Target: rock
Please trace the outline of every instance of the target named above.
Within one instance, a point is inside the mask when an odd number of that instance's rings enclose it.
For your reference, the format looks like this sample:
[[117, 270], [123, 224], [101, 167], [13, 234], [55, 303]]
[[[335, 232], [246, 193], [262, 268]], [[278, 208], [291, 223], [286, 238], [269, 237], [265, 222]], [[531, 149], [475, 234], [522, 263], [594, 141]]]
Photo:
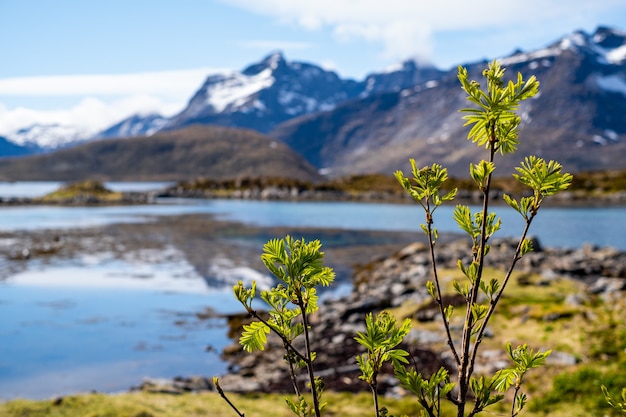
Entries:
[[[366, 352], [354, 339], [356, 333], [365, 331], [364, 318], [368, 312], [377, 313], [384, 309], [409, 301], [421, 306], [413, 317], [419, 321], [436, 321], [441, 313], [426, 289], [426, 283], [432, 275], [428, 247], [422, 243], [412, 243], [388, 257], [375, 260], [358, 268], [354, 275], [353, 293], [340, 298], [325, 300], [320, 310], [312, 319], [312, 348], [319, 354], [315, 362], [316, 372], [324, 376], [327, 389], [353, 391], [367, 390], [365, 384], [358, 379], [360, 372], [355, 365], [355, 356]], [[517, 264], [528, 286], [552, 286], [557, 279], [572, 279], [588, 283], [588, 293], [609, 294], [626, 290], [626, 253], [610, 248], [585, 247], [578, 249], [562, 249], [544, 248], [536, 239], [533, 243], [535, 251], [524, 256]], [[263, 352], [249, 355], [233, 347], [225, 350], [224, 355], [232, 364], [232, 373], [224, 377], [230, 391], [241, 392], [291, 391], [292, 387], [283, 360], [283, 351], [279, 338], [268, 337], [269, 347]], [[445, 346], [446, 333], [421, 329], [413, 329], [401, 347], [410, 352], [413, 362], [427, 375], [443, 366], [451, 370], [456, 368], [454, 360]], [[456, 268], [459, 258], [467, 266], [471, 260], [467, 257], [471, 250], [468, 239], [439, 244], [436, 257], [439, 268]], [[517, 239], [494, 239], [491, 243], [491, 250], [486, 260], [487, 267], [508, 268], [515, 256]], [[504, 350], [481, 351], [476, 366], [476, 372], [489, 374], [509, 366], [510, 362]], [[401, 392], [389, 368], [380, 372], [380, 393], [397, 394]], [[568, 366], [579, 362], [575, 356], [561, 352], [553, 352], [548, 361], [554, 365]], [[587, 299], [587, 293], [568, 295], [564, 303], [571, 306], [581, 306]], [[530, 319], [530, 308], [527, 304], [512, 308], [512, 313], [524, 321]], [[462, 296], [446, 296], [444, 305], [463, 306], [465, 302]], [[543, 316], [546, 321], [558, 320], [571, 311]], [[493, 337], [493, 329], [487, 326], [484, 337]], [[533, 278], [534, 273], [540, 275], [539, 280]]]

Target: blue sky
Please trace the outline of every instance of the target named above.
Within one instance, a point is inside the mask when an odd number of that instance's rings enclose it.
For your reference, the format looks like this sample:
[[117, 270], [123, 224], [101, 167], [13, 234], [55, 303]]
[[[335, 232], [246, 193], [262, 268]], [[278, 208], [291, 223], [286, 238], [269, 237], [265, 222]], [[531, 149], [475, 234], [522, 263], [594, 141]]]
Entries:
[[105, 1], [65, 0], [0, 0], [0, 134], [34, 123], [82, 124], [91, 129], [103, 128], [133, 113], [158, 111], [170, 116], [180, 110], [209, 73], [219, 70], [238, 70], [276, 50], [282, 50], [289, 60], [312, 62], [337, 71], [342, 76], [360, 79], [369, 72], [380, 71], [401, 60], [412, 57], [446, 69], [462, 63], [505, 56], [517, 48], [528, 50], [540, 48], [577, 29], [591, 32], [600, 24], [626, 29], [626, 0], [476, 0], [227, 0], [109, 0]]

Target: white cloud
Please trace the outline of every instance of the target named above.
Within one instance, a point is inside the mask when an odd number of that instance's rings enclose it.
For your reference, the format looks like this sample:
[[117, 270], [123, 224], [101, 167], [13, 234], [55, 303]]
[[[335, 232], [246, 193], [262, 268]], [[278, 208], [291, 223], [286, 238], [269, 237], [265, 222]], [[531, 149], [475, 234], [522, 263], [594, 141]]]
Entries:
[[[206, 68], [199, 69], [112, 75], [79, 75], [20, 77], [0, 79], [0, 108], [0, 134], [6, 134], [21, 128], [35, 124], [58, 124], [75, 126], [92, 133], [99, 131], [134, 114], [160, 113], [165, 116], [170, 116], [181, 110], [209, 74], [224, 71]], [[51, 110], [28, 108], [19, 102], [31, 97], [79, 97], [79, 101], [66, 108]], [[18, 104], [9, 107], [8, 101]]]
[[276, 19], [279, 23], [299, 26], [308, 30], [330, 28], [338, 39], [345, 41], [360, 39], [380, 44], [386, 58], [405, 58], [410, 55], [426, 58], [432, 55], [434, 35], [440, 32], [470, 30], [476, 31], [492, 29], [499, 32], [507, 32], [521, 26], [531, 31], [539, 27], [543, 29], [557, 25], [566, 33], [589, 21], [602, 15], [616, 8], [624, 9], [623, 0], [608, 0], [601, 2], [586, 0], [511, 0], [504, 2], [500, 0], [484, 0], [477, 2], [462, 0], [440, 0], [436, 1], [414, 0], [315, 0], [222, 0], [226, 3]]
[[87, 134], [93, 134], [134, 114], [142, 114], [159, 113], [167, 116], [172, 115], [181, 110], [185, 102], [165, 102], [159, 97], [147, 95], [133, 95], [110, 101], [106, 101], [93, 97], [82, 98], [78, 103], [69, 108], [54, 110], [37, 110], [24, 107], [9, 109], [4, 105], [0, 104], [0, 135], [6, 135], [21, 128], [37, 124], [57, 124], [76, 127]]
[[197, 89], [209, 73], [219, 72], [220, 70], [205, 68], [198, 69], [110, 75], [74, 75], [19, 77], [0, 79], [0, 95], [38, 96], [97, 95], [114, 95], [153, 94], [173, 98], [188, 96], [192, 92]]

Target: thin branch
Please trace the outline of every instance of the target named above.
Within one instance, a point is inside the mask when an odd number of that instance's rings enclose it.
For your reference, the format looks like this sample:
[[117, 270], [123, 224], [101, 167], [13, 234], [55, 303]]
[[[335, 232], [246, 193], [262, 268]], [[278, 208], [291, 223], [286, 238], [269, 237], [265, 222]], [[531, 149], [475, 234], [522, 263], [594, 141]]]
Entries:
[[[489, 174], [483, 192], [483, 206], [481, 230], [480, 241], [478, 249], [477, 259], [478, 267], [476, 276], [469, 299], [467, 302], [466, 314], [462, 339], [462, 351], [461, 362], [458, 373], [459, 386], [458, 401], [459, 403], [457, 417], [464, 417], [466, 399], [469, 388], [469, 380], [473, 371], [477, 350], [475, 345], [470, 357], [471, 342], [471, 338], [474, 325], [472, 313], [472, 307], [477, 300], [483, 271], [485, 251], [487, 239], [486, 232], [490, 190], [492, 174]], [[493, 163], [497, 141], [495, 129], [495, 121], [490, 124], [490, 155], [489, 162]]]
[[518, 244], [512, 261], [506, 274], [500, 289], [492, 299], [487, 313], [480, 327], [478, 332], [472, 359], [475, 361], [478, 346], [479, 346], [482, 341], [488, 323], [495, 310], [496, 306], [506, 287], [515, 268], [517, 262], [521, 259], [520, 254], [523, 242], [526, 238], [529, 229], [534, 216], [532, 213], [531, 216], [527, 221], [524, 229]]
[[319, 402], [318, 394], [315, 382], [315, 377], [311, 357], [311, 353], [308, 326], [308, 318], [306, 312], [306, 305], [303, 300], [302, 294], [299, 290], [297, 293], [298, 301], [300, 307], [303, 320], [304, 331], [305, 339], [305, 345], [306, 357], [305, 362], [307, 366], [308, 373], [311, 386], [311, 392], [313, 400], [316, 417], [321, 417], [320, 407]]
[[227, 403], [237, 414], [237, 415], [241, 417], [245, 417], [245, 414], [239, 411], [237, 408], [230, 400], [226, 395], [220, 385], [217, 379], [214, 379], [215, 385], [217, 390], [219, 394]]
[[438, 275], [436, 259], [434, 249], [434, 243], [432, 237], [432, 222], [433, 222], [428, 203], [427, 204], [427, 227], [429, 242], [429, 246], [434, 279], [437, 293], [437, 299], [436, 301], [439, 307], [447, 337], [447, 342], [454, 357], [456, 364], [460, 366], [461, 361], [456, 350], [451, 333], [450, 326], [445, 314], [445, 310], [443, 303], [440, 281]]
[[294, 367], [294, 362], [291, 353], [294, 351], [284, 342], [283, 347], [287, 353], [287, 360], [289, 367], [289, 372], [293, 387], [296, 395], [299, 397], [301, 396], [301, 392], [298, 385], [297, 380], [296, 373]]
[[253, 316], [253, 317], [257, 319], [273, 331], [274, 333], [280, 337], [284, 344], [288, 346], [293, 352], [298, 357], [306, 362], [307, 358], [299, 352], [287, 338], [277, 329], [270, 323], [266, 320], [261, 317], [255, 310], [249, 308], [247, 312]]

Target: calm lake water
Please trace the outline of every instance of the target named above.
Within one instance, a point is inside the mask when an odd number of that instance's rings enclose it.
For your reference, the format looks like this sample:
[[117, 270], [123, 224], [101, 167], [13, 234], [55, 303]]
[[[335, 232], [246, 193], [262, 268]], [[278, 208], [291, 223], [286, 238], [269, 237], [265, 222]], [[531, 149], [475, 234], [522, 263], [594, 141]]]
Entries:
[[[69, 261], [38, 265], [0, 281], [0, 399], [20, 397], [43, 398], [75, 392], [95, 390], [110, 392], [124, 390], [140, 383], [143, 377], [166, 377], [196, 375], [212, 376], [226, 370], [219, 358], [219, 351], [227, 343], [225, 325], [222, 319], [199, 320], [196, 314], [209, 306], [222, 313], [239, 311], [229, 288], [209, 288], [204, 280], [183, 257], [174, 253], [169, 258], [156, 254], [143, 261], [121, 261], [102, 254], [92, 254]], [[203, 213], [260, 226], [321, 227], [367, 230], [413, 230], [421, 234], [419, 223], [423, 222], [423, 213], [414, 205], [321, 202], [271, 202], [228, 200], [168, 200], [156, 205], [117, 207], [0, 207], [0, 231], [88, 227], [116, 223], [145, 222], [156, 216]], [[626, 207], [601, 208], [544, 208], [530, 230], [546, 246], [578, 247], [584, 243], [614, 246], [626, 251]], [[41, 183], [0, 184], [0, 196], [35, 196], [55, 189], [59, 184]], [[517, 236], [523, 226], [519, 215], [506, 207], [494, 207], [505, 225], [499, 236]], [[457, 232], [458, 228], [451, 218], [452, 207], [439, 207], [434, 221], [441, 232]], [[215, 265], [243, 279], [264, 279], [258, 273], [233, 265]], [[129, 191], [159, 188], [164, 184], [117, 184], [118, 189]]]

